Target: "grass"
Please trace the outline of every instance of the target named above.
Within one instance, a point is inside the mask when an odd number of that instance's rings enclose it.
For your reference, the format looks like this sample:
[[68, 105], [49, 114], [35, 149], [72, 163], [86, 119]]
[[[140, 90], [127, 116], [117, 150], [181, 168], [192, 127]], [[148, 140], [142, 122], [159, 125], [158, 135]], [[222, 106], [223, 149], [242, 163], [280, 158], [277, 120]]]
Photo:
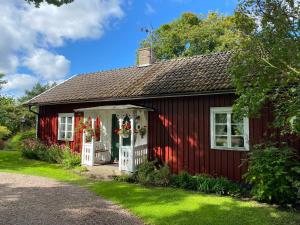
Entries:
[[68, 182], [85, 187], [97, 194], [116, 203], [121, 205], [142, 219], [145, 223], [161, 225], [170, 224], [175, 225], [184, 224], [204, 225], [208, 224], [219, 225], [251, 225], [255, 224], [266, 225], [292, 225], [300, 224], [300, 214], [295, 212], [281, 211], [272, 207], [260, 204], [253, 201], [243, 201], [228, 197], [195, 193], [177, 189], [167, 188], [149, 188], [138, 185], [117, 182], [113, 181], [109, 182], [99, 182], [88, 180], [65, 169], [60, 166], [32, 160], [26, 160], [21, 158], [19, 152], [0, 151], [0, 172], [7, 172], [28, 174], [53, 178], [61, 181]]

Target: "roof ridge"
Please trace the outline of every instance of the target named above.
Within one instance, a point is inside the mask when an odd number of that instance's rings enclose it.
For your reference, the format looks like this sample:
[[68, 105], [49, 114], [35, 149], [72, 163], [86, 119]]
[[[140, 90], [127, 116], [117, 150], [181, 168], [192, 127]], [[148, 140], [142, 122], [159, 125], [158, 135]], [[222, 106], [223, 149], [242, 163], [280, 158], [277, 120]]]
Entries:
[[171, 59], [164, 59], [156, 61], [148, 66], [142, 67], [137, 66], [139, 65], [134, 65], [125, 67], [108, 69], [107, 70], [105, 69], [92, 72], [81, 73], [76, 75], [71, 77], [75, 77], [73, 78], [86, 75], [91, 75], [99, 73], [108, 72], [118, 71], [133, 68], [146, 68], [156, 64], [163, 63], [165, 63], [175, 61], [187, 60], [188, 59], [199, 58], [216, 55], [221, 55], [219, 54], [226, 55], [232, 53], [232, 51], [223, 51], [221, 52], [214, 52], [203, 54], [196, 55], [190, 56], [179, 57]]
[[184, 60], [196, 58], [200, 58], [209, 56], [220, 55], [225, 55], [230, 54], [234, 51], [223, 51], [219, 52], [213, 52], [202, 54], [190, 56], [181, 56], [176, 58], [170, 59], [165, 59], [159, 60], [153, 63], [154, 64], [162, 62], [164, 62], [179, 61]]

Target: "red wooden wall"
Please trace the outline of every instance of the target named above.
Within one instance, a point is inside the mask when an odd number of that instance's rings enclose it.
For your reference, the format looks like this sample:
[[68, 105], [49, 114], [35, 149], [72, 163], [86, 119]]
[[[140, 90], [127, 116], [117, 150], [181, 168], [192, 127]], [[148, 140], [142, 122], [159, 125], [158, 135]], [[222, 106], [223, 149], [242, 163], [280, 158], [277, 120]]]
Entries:
[[[240, 180], [247, 167], [246, 163], [241, 166], [241, 162], [246, 158], [247, 152], [227, 150], [215, 150], [210, 148], [210, 107], [232, 106], [234, 99], [234, 95], [226, 94], [228, 95], [215, 95], [188, 97], [168, 98], [141, 100], [117, 102], [73, 104], [54, 106], [46, 106], [40, 107], [39, 136], [42, 140], [48, 143], [57, 143], [57, 114], [60, 112], [73, 112], [74, 109], [80, 108], [97, 106], [107, 104], [134, 104], [148, 107], [154, 109], [154, 112], [149, 112], [148, 135], [149, 159], [159, 158], [162, 162], [167, 162], [173, 173], [178, 173], [182, 171], [187, 171], [192, 174], [203, 173], [207, 173], [216, 176], [224, 176], [234, 180]], [[268, 128], [268, 123], [272, 118], [269, 109], [263, 109], [260, 118], [250, 119], [249, 127], [250, 131], [250, 145], [261, 143], [265, 138], [269, 138], [272, 130]], [[81, 134], [76, 134], [74, 142], [70, 143], [71, 147], [78, 152], [81, 150]], [[300, 150], [300, 139], [290, 144]], [[75, 127], [83, 115], [76, 114]], [[278, 131], [274, 131], [275, 137], [279, 137]]]

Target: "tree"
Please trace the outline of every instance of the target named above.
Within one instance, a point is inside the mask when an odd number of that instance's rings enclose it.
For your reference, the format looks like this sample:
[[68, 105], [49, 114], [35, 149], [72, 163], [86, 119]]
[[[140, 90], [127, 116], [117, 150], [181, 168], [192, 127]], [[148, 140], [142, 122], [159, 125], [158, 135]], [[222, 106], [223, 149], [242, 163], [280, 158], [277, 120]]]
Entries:
[[27, 108], [17, 103], [15, 99], [7, 97], [1, 97], [0, 95], [0, 126], [4, 126], [6, 127], [14, 134], [19, 131], [20, 131], [21, 127], [33, 127], [34, 123], [34, 115], [30, 112], [29, 112]]
[[0, 90], [1, 90], [3, 85], [7, 83], [4, 79], [3, 81], [3, 77], [6, 75], [0, 73]]
[[238, 29], [241, 40], [237, 46], [230, 70], [229, 70], [232, 75], [232, 79], [239, 97], [235, 103], [234, 108], [239, 115], [249, 116], [258, 115], [262, 107], [266, 104], [270, 104], [273, 108], [273, 113], [275, 117], [274, 126], [282, 128], [284, 133], [300, 133], [300, 28], [300, 5], [299, 0], [243, 0], [239, 5], [236, 11], [236, 25]]
[[209, 13], [207, 17], [201, 17], [192, 13], [184, 13], [180, 18], [161, 26], [156, 30], [145, 40], [141, 41], [141, 47], [149, 46], [152, 39], [155, 54], [158, 59], [168, 59], [185, 56], [189, 56], [222, 51], [231, 50], [238, 40], [238, 36], [235, 31], [234, 16], [222, 16], [216, 13]]
[[55, 86], [56, 86], [56, 83], [51, 84], [47, 83], [48, 84], [43, 85], [38, 82], [39, 83], [36, 83], [34, 87], [30, 90], [25, 90], [25, 95], [19, 98], [18, 100], [23, 103], [33, 98], [38, 95]]
[[39, 7], [41, 3], [44, 3], [45, 2], [52, 5], [58, 6], [58, 7], [64, 4], [67, 4], [72, 2], [75, 0], [24, 0], [26, 1], [30, 4], [32, 3], [36, 6], [34, 7]]
[[23, 128], [30, 128], [34, 127], [35, 121], [35, 115], [31, 112], [29, 112], [28, 108], [21, 104], [27, 101], [41, 93], [56, 85], [55, 83], [50, 85], [50, 84], [43, 85], [38, 83], [30, 90], [26, 90], [24, 96], [18, 99], [18, 101], [13, 98], [9, 97], [0, 96], [0, 126], [5, 126], [14, 134], [21, 130]]

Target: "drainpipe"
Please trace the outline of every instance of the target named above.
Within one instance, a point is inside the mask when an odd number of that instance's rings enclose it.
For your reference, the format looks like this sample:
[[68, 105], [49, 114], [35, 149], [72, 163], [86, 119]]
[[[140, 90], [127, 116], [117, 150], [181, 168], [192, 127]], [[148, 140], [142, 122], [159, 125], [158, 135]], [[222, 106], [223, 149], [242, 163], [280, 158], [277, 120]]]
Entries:
[[32, 105], [29, 105], [28, 107], [29, 111], [35, 114], [36, 116], [36, 136], [35, 134], [36, 138], [38, 138], [38, 128], [39, 116], [39, 112], [37, 112], [33, 110], [32, 109]]

